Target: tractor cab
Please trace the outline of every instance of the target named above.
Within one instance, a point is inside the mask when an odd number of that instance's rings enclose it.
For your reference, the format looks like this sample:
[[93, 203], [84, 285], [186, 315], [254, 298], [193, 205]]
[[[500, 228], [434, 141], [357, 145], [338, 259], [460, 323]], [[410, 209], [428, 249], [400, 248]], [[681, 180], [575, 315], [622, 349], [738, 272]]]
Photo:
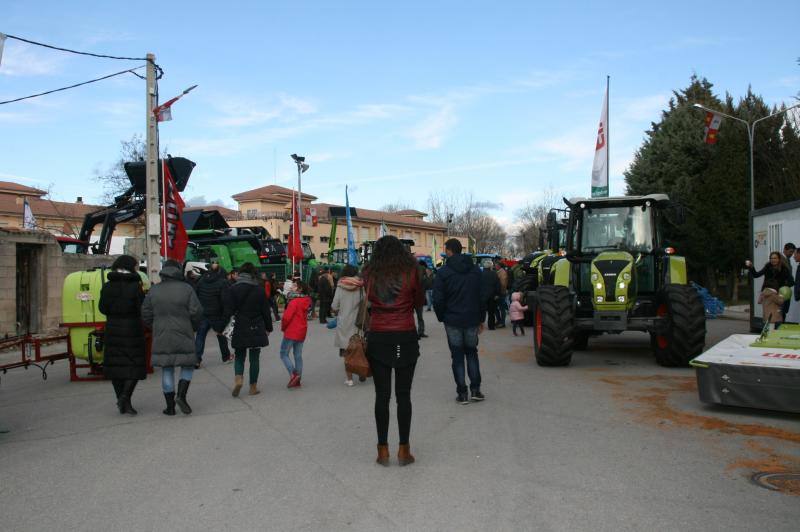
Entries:
[[[664, 194], [653, 195], [565, 200], [570, 212], [566, 230], [566, 256], [554, 261], [546, 285], [540, 286], [536, 294], [537, 310], [534, 316], [537, 358], [540, 365], [567, 365], [573, 349], [587, 349], [589, 337], [605, 333], [619, 333], [630, 330], [650, 333], [657, 361], [664, 366], [684, 366], [703, 349], [705, 335], [704, 309], [697, 293], [688, 283], [685, 260], [663, 242], [661, 227], [673, 212], [680, 214], [680, 208]], [[552, 325], [554, 337], [544, 330]]]

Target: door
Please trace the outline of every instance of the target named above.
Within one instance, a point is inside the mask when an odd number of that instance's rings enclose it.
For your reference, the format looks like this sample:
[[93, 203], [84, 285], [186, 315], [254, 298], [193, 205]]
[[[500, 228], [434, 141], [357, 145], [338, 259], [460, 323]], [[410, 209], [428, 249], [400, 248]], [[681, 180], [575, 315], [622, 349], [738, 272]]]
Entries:
[[17, 334], [24, 335], [31, 331], [32, 299], [32, 276], [34, 261], [34, 257], [35, 247], [23, 244], [17, 244], [16, 247], [17, 266], [16, 271], [16, 312]]

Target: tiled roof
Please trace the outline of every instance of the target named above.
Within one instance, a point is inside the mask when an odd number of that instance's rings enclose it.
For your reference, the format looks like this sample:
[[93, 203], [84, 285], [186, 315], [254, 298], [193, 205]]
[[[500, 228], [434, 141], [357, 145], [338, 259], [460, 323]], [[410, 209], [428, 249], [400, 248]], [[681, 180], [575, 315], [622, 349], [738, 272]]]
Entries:
[[404, 209], [406, 210], [401, 210], [395, 211], [395, 214], [412, 217], [427, 216], [427, 213], [422, 212], [414, 209]]
[[[28, 202], [34, 217], [62, 218], [74, 220], [82, 220], [86, 214], [100, 209], [103, 207], [94, 205], [53, 201], [39, 198], [28, 198]], [[0, 213], [17, 214], [22, 217], [23, 207], [22, 203], [17, 204], [17, 197], [6, 194], [0, 194]]]
[[[446, 225], [433, 223], [400, 214], [361, 208], [362, 207], [353, 206], [356, 210], [358, 216], [354, 219], [380, 223], [382, 220], [388, 224], [410, 226], [420, 228], [435, 230], [446, 230]], [[323, 203], [312, 204], [322, 216], [327, 217], [327, 208], [332, 207], [338, 207], [342, 208], [345, 206]]]
[[41, 196], [46, 194], [46, 191], [12, 182], [0, 181], [0, 194], [8, 193], [18, 195]]
[[[290, 202], [293, 190], [288, 188], [275, 185], [270, 185], [258, 188], [236, 194], [231, 197], [238, 202], [260, 200], [276, 202]], [[318, 198], [310, 194], [302, 193], [302, 201], [312, 201]]]

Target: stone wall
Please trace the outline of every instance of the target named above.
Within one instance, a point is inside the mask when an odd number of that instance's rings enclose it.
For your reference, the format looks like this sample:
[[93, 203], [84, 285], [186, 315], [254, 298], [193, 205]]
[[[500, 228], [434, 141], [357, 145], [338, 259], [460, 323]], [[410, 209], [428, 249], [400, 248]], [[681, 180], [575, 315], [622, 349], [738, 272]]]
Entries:
[[61, 301], [64, 279], [70, 273], [102, 266], [110, 266], [116, 256], [63, 254], [60, 247], [51, 235], [38, 231], [29, 231], [6, 229], [0, 229], [0, 338], [17, 334], [16, 314], [17, 302], [17, 276], [22, 272], [17, 272], [17, 244], [28, 244], [36, 246], [35, 261], [32, 271], [32, 287], [31, 324], [32, 332], [43, 333], [57, 329], [61, 320]]

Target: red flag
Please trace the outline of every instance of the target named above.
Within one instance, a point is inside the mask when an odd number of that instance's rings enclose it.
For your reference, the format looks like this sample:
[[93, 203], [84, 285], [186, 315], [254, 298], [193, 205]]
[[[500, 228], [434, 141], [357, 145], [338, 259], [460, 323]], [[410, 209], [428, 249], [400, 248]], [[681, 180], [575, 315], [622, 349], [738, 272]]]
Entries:
[[292, 210], [292, 224], [290, 228], [288, 247], [288, 255], [292, 262], [298, 262], [302, 261], [304, 256], [300, 238], [300, 215], [298, 202], [298, 198], [293, 193]]
[[717, 141], [717, 136], [722, 119], [721, 115], [711, 112], [707, 112], [705, 119], [704, 142], [708, 144], [715, 144]]
[[166, 161], [162, 161], [163, 191], [161, 256], [183, 262], [188, 244], [188, 236], [182, 221], [182, 215], [185, 206], [174, 181], [169, 171]]
[[184, 91], [179, 95], [156, 107], [153, 111], [157, 118], [157, 122], [168, 121], [172, 120], [171, 110], [171, 106], [177, 101], [189, 92], [194, 89], [198, 85], [194, 85]]

